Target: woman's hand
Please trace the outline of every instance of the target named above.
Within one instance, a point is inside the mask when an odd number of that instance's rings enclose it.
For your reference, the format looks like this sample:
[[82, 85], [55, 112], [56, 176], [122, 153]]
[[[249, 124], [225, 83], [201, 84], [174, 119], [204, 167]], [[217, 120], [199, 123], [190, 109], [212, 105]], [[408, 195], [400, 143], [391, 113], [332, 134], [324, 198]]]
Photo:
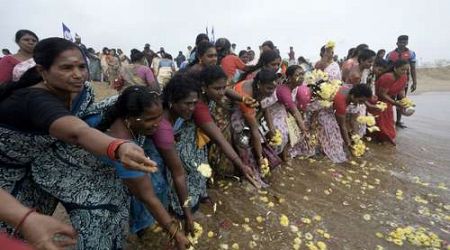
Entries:
[[146, 157], [144, 152], [142, 148], [133, 143], [130, 142], [122, 144], [117, 150], [118, 157], [125, 167], [129, 169], [134, 170], [146, 172], [150, 172], [152, 173], [157, 171], [157, 164], [153, 161]]
[[191, 244], [190, 242], [185, 235], [181, 232], [177, 232], [174, 239], [175, 239], [176, 243], [177, 250], [184, 250], [189, 248]]
[[[186, 218], [185, 221], [185, 225], [184, 230], [186, 235], [189, 235], [194, 236], [194, 222], [192, 216], [192, 214], [189, 214], [185, 213]], [[187, 208], [190, 209], [190, 208], [191, 207]]]
[[254, 170], [249, 166], [244, 164], [241, 168], [241, 170], [246, 179], [254, 186], [258, 189], [262, 187], [256, 182], [256, 178]]
[[[27, 217], [22, 226], [21, 232], [24, 236], [27, 241], [36, 249], [41, 250], [59, 250], [66, 249], [66, 247], [73, 246], [76, 244], [76, 240], [77, 234], [73, 227], [69, 225], [63, 223], [50, 216], [43, 215], [36, 212], [33, 212]], [[56, 239], [55, 237], [60, 237], [60, 239]]]
[[242, 102], [247, 106], [251, 108], [255, 108], [259, 106], [259, 103], [253, 98], [249, 96], [243, 96], [242, 98]]

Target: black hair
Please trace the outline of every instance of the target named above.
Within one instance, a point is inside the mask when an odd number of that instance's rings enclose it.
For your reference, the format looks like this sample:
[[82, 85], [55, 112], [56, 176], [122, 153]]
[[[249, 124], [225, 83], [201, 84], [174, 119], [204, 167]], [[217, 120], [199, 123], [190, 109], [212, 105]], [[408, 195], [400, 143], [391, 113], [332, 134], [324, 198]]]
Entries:
[[208, 86], [221, 79], [227, 79], [227, 76], [221, 67], [217, 65], [206, 66], [201, 72], [200, 71], [199, 78], [204, 85], [207, 86]]
[[302, 67], [298, 65], [292, 65], [288, 67], [286, 71], [286, 77], [290, 77], [290, 76], [294, 75], [295, 71], [299, 70], [297, 69], [302, 69]]
[[143, 59], [145, 55], [144, 54], [144, 53], [136, 49], [132, 49], [131, 51], [130, 58], [131, 62], [134, 63], [139, 61]]
[[199, 63], [199, 58], [205, 54], [210, 48], [215, 48], [215, 46], [208, 41], [201, 41], [196, 48], [196, 56], [194, 60], [188, 65], [190, 67], [198, 63]]
[[348, 51], [346, 59], [350, 59], [353, 55], [356, 49], [357, 48], [350, 48]]
[[401, 35], [397, 38], [397, 42], [402, 41], [408, 41], [409, 39], [408, 35]]
[[105, 131], [110, 128], [112, 124], [115, 120], [119, 118], [138, 117], [143, 114], [145, 109], [161, 103], [160, 93], [146, 86], [129, 86], [122, 92], [113, 106], [109, 107], [105, 113], [103, 118], [101, 122], [97, 125], [97, 129], [101, 131]]
[[171, 103], [177, 102], [184, 99], [188, 97], [191, 92], [199, 93], [200, 85], [198, 81], [191, 76], [184, 72], [178, 72], [172, 77], [166, 85], [163, 91], [163, 107], [168, 109]]
[[275, 48], [275, 46], [272, 41], [268, 40], [264, 42], [263, 42], [261, 46], [262, 47], [266, 46], [270, 48], [272, 50], [276, 49]]
[[4, 52], [8, 54], [10, 54], [12, 53], [8, 50], [10, 49], [5, 48], [1, 50], [3, 51], [1, 52]]
[[326, 49], [325, 45], [321, 47], [320, 52], [320, 57], [323, 57], [324, 53], [325, 53]]
[[249, 52], [245, 50], [241, 50], [239, 53], [238, 57], [239, 55], [239, 57], [244, 56], [244, 55], [249, 53]]
[[387, 72], [395, 72], [393, 71], [397, 68], [399, 68], [405, 65], [409, 64], [409, 62], [404, 60], [397, 60], [397, 61], [389, 63], [390, 68], [389, 69]]
[[350, 89], [349, 94], [350, 95], [357, 98], [365, 97], [366, 98], [371, 98], [373, 94], [372, 90], [370, 86], [366, 84], [357, 84]]
[[102, 50], [103, 55], [105, 52], [106, 51], [110, 52], [108, 51], [110, 50], [106, 47], [105, 46]]
[[256, 89], [257, 87], [258, 86], [270, 83], [278, 79], [277, 71], [271, 68], [263, 68], [257, 73], [253, 81], [252, 85], [253, 89]]
[[195, 46], [198, 46], [200, 42], [204, 41], [205, 40], [209, 41], [209, 39], [208, 35], [204, 33], [201, 33], [197, 35], [195, 44], [197, 45]]
[[15, 42], [18, 43], [19, 43], [20, 39], [24, 36], [26, 35], [30, 35], [34, 37], [38, 42], [39, 40], [39, 39], [37, 35], [33, 32], [29, 30], [23, 29], [19, 30], [18, 30], [15, 35]]
[[300, 56], [300, 58], [299, 56], [297, 60], [300, 64], [300, 62], [303, 63], [307, 63], [306, 59], [302, 56]]
[[378, 58], [381, 54], [386, 52], [386, 50], [384, 49], [379, 49], [376, 54], [376, 55]]
[[358, 62], [360, 63], [364, 61], [368, 60], [376, 56], [376, 53], [373, 51], [369, 49], [364, 49], [363, 51], [362, 49], [358, 55]]
[[262, 53], [258, 61], [258, 62], [252, 69], [241, 75], [240, 81], [244, 79], [251, 73], [259, 69], [273, 61], [277, 59], [281, 58], [279, 54], [279, 53], [274, 50], [267, 50]]
[[[55, 59], [62, 53], [68, 50], [75, 49], [82, 53], [79, 47], [74, 43], [70, 41], [60, 38], [54, 37], [45, 39], [37, 43], [34, 49], [33, 54], [33, 58], [37, 65], [43, 66], [43, 69], [48, 70], [53, 64]], [[43, 81], [42, 77], [39, 73], [36, 66], [34, 66], [26, 71], [17, 82], [12, 82], [0, 85], [0, 101], [4, 100], [16, 90], [32, 86], [42, 81]]]
[[220, 64], [221, 60], [230, 53], [231, 45], [228, 39], [224, 38], [219, 38], [215, 43], [215, 47], [217, 51], [218, 57], [218, 64]]
[[389, 63], [385, 60], [381, 58], [377, 58], [374, 63], [374, 67], [378, 67], [389, 68]]
[[360, 54], [362, 50], [367, 49], [370, 47], [366, 44], [359, 44], [355, 49], [351, 57], [356, 57]]

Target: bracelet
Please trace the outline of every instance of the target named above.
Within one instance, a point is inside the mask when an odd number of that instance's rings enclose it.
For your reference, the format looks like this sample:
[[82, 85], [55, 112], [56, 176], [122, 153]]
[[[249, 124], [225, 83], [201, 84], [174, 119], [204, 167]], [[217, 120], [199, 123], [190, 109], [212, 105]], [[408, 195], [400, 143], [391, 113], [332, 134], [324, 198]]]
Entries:
[[15, 228], [13, 232], [13, 236], [17, 236], [18, 233], [21, 227], [25, 221], [26, 219], [31, 213], [36, 212], [36, 210], [37, 209], [33, 208], [28, 211], [27, 212], [23, 217], [16, 227]]
[[[175, 236], [179, 230], [179, 225], [178, 221], [174, 220], [172, 220], [169, 224], [168, 229], [166, 229], [168, 233], [170, 236], [169, 241], [171, 241]], [[172, 232], [170, 232], [173, 225], [175, 225], [176, 226], [175, 231], [172, 235], [171, 233]]]
[[107, 156], [112, 160], [116, 160], [119, 158], [116, 156], [116, 152], [118, 149], [122, 144], [130, 142], [131, 141], [120, 139], [115, 139], [108, 145], [107, 152]]

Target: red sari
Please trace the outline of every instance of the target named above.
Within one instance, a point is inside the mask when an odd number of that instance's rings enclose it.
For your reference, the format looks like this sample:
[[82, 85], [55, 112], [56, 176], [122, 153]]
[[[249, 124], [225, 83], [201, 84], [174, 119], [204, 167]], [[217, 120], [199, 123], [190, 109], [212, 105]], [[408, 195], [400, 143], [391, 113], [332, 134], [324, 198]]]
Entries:
[[405, 89], [407, 82], [407, 75], [402, 75], [399, 79], [395, 79], [393, 73], [386, 73], [379, 78], [376, 82], [375, 86], [377, 95], [379, 99], [387, 104], [387, 108], [383, 112], [379, 112], [376, 117], [376, 123], [380, 130], [380, 131], [375, 133], [375, 137], [380, 141], [389, 141], [395, 145], [396, 129], [395, 131], [394, 116], [393, 105], [384, 99], [380, 94], [380, 90], [383, 89], [388, 91], [387, 93], [393, 100], [400, 93]]

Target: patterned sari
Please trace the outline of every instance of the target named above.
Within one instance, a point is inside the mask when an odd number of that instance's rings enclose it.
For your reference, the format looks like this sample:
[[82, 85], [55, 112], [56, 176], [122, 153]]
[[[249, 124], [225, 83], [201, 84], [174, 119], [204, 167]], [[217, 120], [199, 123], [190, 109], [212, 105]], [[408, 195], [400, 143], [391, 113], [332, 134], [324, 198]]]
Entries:
[[[188, 190], [188, 196], [190, 199], [190, 206], [195, 210], [198, 206], [200, 200], [208, 197], [206, 190], [206, 183], [207, 179], [197, 170], [198, 166], [203, 163], [208, 163], [207, 147], [198, 148], [197, 143], [197, 128], [192, 120], [184, 121], [182, 119], [178, 119], [173, 127], [176, 141], [176, 148], [180, 158], [185, 168], [186, 179], [186, 183]], [[175, 188], [174, 182], [170, 172], [167, 170], [167, 177], [169, 185], [171, 188], [169, 195], [170, 205], [175, 213], [181, 216], [184, 214], [182, 208], [184, 204], [179, 201]]]
[[[232, 145], [231, 121], [232, 103], [227, 101], [228, 100], [224, 100], [220, 103], [216, 103], [215, 101], [209, 101], [209, 108], [211, 115], [227, 141]], [[223, 176], [231, 176], [235, 175], [236, 170], [233, 163], [229, 160], [220, 148], [216, 143], [211, 143], [208, 147], [208, 160], [213, 169], [216, 174]]]
[[[34, 159], [31, 165], [31, 169], [33, 181], [43, 190], [62, 203], [69, 215], [74, 228], [78, 231], [78, 239], [76, 249], [121, 249], [124, 242], [125, 230], [129, 211], [129, 207], [123, 204], [129, 204], [127, 195], [121, 181], [115, 172], [112, 164], [105, 163], [101, 157], [96, 157], [91, 153], [77, 146], [60, 141], [56, 141], [47, 151]], [[96, 126], [95, 119], [106, 109], [116, 101], [117, 96], [106, 99], [98, 103], [94, 103], [94, 94], [85, 96], [84, 105], [76, 115], [92, 126]]]

